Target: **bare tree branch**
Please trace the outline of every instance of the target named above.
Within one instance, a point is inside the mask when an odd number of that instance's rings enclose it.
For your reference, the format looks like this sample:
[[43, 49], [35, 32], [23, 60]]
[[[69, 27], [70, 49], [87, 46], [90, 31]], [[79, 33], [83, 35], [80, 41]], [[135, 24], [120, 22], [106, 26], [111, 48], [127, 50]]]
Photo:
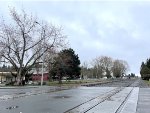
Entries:
[[[57, 28], [54, 26], [48, 23], [44, 22], [40, 23], [35, 17], [26, 14], [24, 10], [23, 10], [21, 14], [17, 13], [18, 12], [14, 9], [11, 9], [10, 11], [10, 15], [12, 18], [13, 22], [10, 24], [7, 23], [7, 24], [3, 21], [1, 22], [0, 31], [0, 57], [2, 57], [7, 60], [10, 64], [12, 64], [17, 71], [17, 75], [18, 77], [25, 76], [25, 75], [27, 72], [22, 73], [22, 71], [26, 69], [28, 72], [39, 60], [44, 54], [52, 48], [59, 49], [64, 46], [64, 42], [65, 36], [64, 37], [61, 33], [61, 29]], [[38, 21], [38, 25], [37, 23]]]

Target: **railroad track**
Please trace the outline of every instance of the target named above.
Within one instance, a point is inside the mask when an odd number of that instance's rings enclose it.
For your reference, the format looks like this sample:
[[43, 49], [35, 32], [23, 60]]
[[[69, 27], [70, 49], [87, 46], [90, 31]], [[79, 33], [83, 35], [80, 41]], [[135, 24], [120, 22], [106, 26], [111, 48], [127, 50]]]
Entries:
[[[81, 103], [81, 104], [74, 107], [64, 112], [65, 113], [86, 113], [91, 110], [97, 106], [101, 104], [112, 97], [113, 96], [115, 95], [124, 89], [126, 87], [116, 87], [116, 88], [108, 92], [106, 92], [106, 93], [93, 98], [83, 103]], [[123, 107], [128, 99], [134, 88], [135, 87], [132, 87], [132, 88], [128, 94], [126, 96], [124, 100], [120, 105], [116, 111], [113, 113], [121, 113], [121, 111]], [[132, 84], [135, 84], [133, 83], [129, 84], [125, 86], [128, 87], [132, 86]]]
[[116, 111], [114, 112], [117, 113], [121, 113], [122, 109], [127, 101], [132, 92], [134, 88], [135, 87], [133, 87], [130, 92], [129, 92], [124, 100], [120, 105]]
[[81, 85], [82, 86], [91, 87], [95, 86], [93, 87], [98, 86], [104, 84], [112, 83], [115, 82], [119, 82], [123, 80], [113, 80], [111, 81], [103, 82], [93, 83]]

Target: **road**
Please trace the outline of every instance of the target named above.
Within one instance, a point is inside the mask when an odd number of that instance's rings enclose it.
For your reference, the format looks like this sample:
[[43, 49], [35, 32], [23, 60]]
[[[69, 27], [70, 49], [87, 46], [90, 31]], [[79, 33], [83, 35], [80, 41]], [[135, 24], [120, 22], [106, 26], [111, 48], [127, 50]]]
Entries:
[[[84, 86], [72, 88], [60, 87], [49, 87], [47, 86], [43, 87], [23, 88], [11, 89], [13, 88], [7, 89], [0, 89], [0, 113], [149, 113], [150, 98], [148, 98], [148, 97], [150, 93], [150, 89], [148, 88], [140, 88], [141, 82], [138, 78], [137, 80], [125, 80], [104, 84], [99, 84], [95, 86], [90, 87]], [[143, 96], [145, 97], [143, 101]], [[145, 102], [147, 106], [143, 106], [145, 105]], [[148, 101], [144, 101], [148, 99]], [[144, 95], [147, 94], [147, 96]]]

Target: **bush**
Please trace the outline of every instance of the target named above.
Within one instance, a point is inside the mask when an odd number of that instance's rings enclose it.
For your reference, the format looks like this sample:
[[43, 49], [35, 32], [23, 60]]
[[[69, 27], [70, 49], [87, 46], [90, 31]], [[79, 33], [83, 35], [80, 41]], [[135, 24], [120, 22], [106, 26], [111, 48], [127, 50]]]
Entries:
[[15, 81], [11, 81], [13, 82], [8, 82], [4, 85], [9, 86], [13, 86], [15, 83]]

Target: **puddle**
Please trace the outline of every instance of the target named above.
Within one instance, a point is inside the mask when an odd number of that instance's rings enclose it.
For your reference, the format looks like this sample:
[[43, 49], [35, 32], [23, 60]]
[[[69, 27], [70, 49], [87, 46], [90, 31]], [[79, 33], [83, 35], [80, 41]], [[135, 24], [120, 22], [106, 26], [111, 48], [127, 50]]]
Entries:
[[18, 95], [25, 94], [27, 94], [25, 92], [21, 92], [19, 93], [14, 93]]
[[70, 98], [72, 96], [54, 96], [53, 98], [57, 99]]
[[5, 108], [9, 110], [18, 108], [20, 106], [12, 106]]

